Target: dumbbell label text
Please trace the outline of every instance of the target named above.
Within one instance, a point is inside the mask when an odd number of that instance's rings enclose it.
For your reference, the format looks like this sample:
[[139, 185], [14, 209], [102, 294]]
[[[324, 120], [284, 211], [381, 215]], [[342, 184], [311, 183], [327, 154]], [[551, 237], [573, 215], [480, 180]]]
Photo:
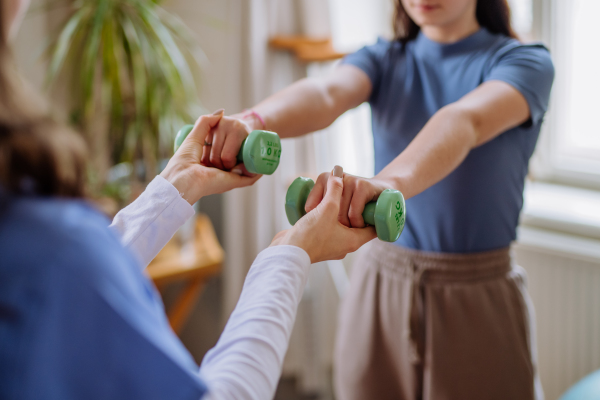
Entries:
[[263, 143], [266, 145], [261, 148], [261, 152], [262, 160], [268, 163], [278, 162], [281, 156], [281, 152], [280, 143], [268, 140]]
[[403, 212], [401, 203], [398, 201], [395, 208], [396, 208], [397, 212], [395, 214], [395, 219], [397, 223], [397, 228], [400, 229], [400, 228], [404, 223]]

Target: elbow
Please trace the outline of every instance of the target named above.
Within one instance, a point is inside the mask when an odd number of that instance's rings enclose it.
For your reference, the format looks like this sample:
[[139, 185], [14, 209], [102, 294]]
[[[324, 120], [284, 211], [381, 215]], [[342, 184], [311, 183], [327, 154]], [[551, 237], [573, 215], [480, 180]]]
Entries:
[[483, 116], [474, 110], [456, 103], [447, 106], [442, 109], [446, 114], [446, 120], [452, 124], [461, 128], [456, 131], [462, 136], [462, 140], [469, 149], [470, 150], [480, 145], [485, 141], [482, 133], [484, 124]]

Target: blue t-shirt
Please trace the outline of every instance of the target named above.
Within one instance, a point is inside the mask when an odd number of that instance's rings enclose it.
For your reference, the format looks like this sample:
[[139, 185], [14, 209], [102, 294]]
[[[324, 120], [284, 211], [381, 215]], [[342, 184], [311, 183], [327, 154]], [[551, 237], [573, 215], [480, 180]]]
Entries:
[[525, 45], [514, 39], [481, 28], [478, 32], [454, 44], [440, 44], [429, 39], [421, 32], [416, 39], [405, 44], [381, 40], [346, 57], [344, 63], [353, 65], [364, 71], [371, 80], [373, 88], [369, 101], [372, 112], [372, 125], [374, 137], [375, 173], [379, 172], [404, 150], [432, 116], [441, 108], [460, 99], [486, 81], [497, 80], [508, 83], [524, 96], [529, 105], [531, 117], [525, 124], [505, 132], [489, 142], [472, 150], [460, 166], [444, 179], [408, 201], [406, 227], [396, 245], [419, 250], [456, 253], [479, 252], [508, 246], [516, 237], [516, 229], [523, 200], [524, 181], [548, 103], [554, 75], [553, 65], [548, 50], [541, 44]]
[[0, 395], [1, 399], [184, 399], [199, 400], [207, 389], [199, 377], [196, 363], [169, 327], [160, 298], [134, 258], [108, 229], [108, 220], [81, 201], [50, 199], [21, 198], [11, 200], [0, 208]]

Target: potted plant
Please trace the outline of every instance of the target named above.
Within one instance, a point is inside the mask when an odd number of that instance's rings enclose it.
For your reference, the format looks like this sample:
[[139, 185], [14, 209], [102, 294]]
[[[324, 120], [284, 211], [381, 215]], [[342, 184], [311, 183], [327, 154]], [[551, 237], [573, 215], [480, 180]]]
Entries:
[[[49, 64], [47, 80], [49, 86], [67, 83], [71, 105], [71, 121], [85, 136], [90, 149], [92, 186], [97, 190], [105, 186], [108, 168], [124, 162], [140, 181], [147, 181], [155, 175], [160, 161], [171, 156], [174, 134], [180, 126], [191, 121], [202, 112], [197, 96], [199, 61], [202, 54], [184, 23], [161, 7], [158, 0], [76, 0], [69, 4], [68, 14], [49, 48]], [[114, 187], [108, 189], [114, 193]]]

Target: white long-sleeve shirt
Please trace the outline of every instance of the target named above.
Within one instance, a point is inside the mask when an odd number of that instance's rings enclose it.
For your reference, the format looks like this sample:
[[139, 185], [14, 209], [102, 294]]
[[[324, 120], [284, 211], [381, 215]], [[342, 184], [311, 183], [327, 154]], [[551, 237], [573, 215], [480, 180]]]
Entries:
[[[207, 353], [201, 365], [199, 372], [209, 390], [205, 400], [238, 399], [271, 399], [274, 395], [298, 306], [309, 273], [310, 259], [305, 250], [292, 246], [275, 246], [267, 249], [260, 253], [249, 270], [240, 298], [216, 346]], [[145, 191], [137, 200], [117, 214], [110, 228], [122, 237], [122, 243], [136, 255], [143, 266], [147, 266], [184, 222], [194, 214], [193, 209], [169, 182], [158, 175], [148, 186]]]

